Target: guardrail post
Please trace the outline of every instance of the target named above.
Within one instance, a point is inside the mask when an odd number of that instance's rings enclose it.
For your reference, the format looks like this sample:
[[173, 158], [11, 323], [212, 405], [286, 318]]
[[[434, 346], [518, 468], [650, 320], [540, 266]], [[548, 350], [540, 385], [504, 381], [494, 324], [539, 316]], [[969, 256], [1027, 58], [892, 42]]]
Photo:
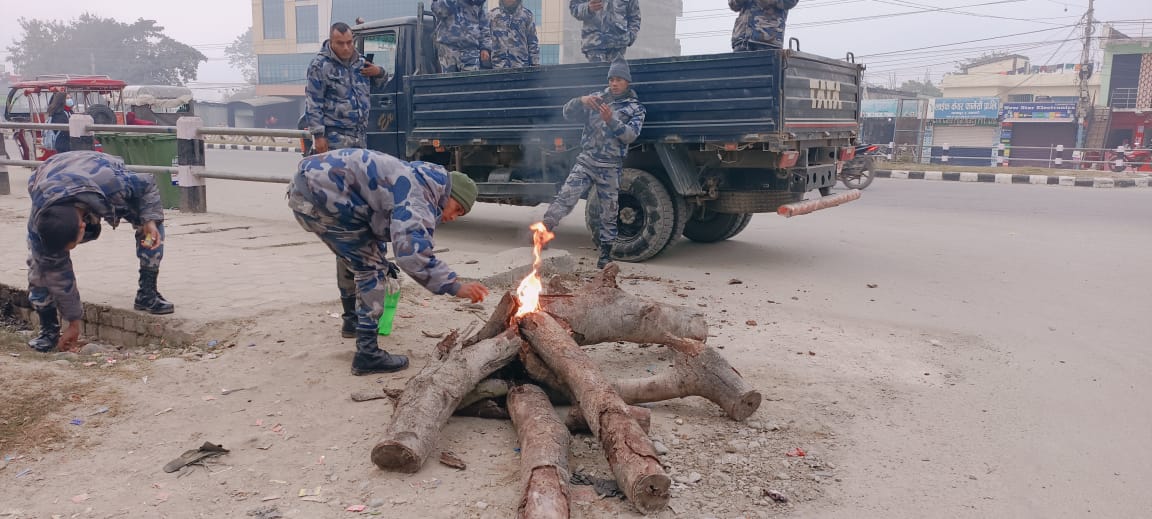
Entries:
[[203, 120], [199, 117], [181, 117], [177, 122], [178, 169], [177, 182], [180, 188], [180, 208], [181, 212], [200, 213], [206, 212], [206, 188], [204, 180], [198, 176], [205, 170], [205, 144], [198, 132], [203, 126]]
[[[10, 195], [11, 193], [9, 173], [6, 165], [0, 164], [0, 195]], [[6, 139], [2, 131], [0, 134], [0, 158], [7, 159], [9, 158], [6, 149]]]
[[94, 149], [94, 132], [87, 128], [95, 123], [91, 116], [84, 114], [77, 114], [69, 117], [70, 149], [74, 151]]

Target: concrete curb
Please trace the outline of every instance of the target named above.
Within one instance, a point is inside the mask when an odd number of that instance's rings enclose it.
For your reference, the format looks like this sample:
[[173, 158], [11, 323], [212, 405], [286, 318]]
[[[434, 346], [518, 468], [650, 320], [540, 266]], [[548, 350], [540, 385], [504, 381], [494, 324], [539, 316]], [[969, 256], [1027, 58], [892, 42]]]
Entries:
[[876, 178], [883, 178], [913, 180], [926, 180], [1010, 184], [1051, 185], [1074, 187], [1115, 188], [1145, 188], [1152, 187], [1152, 177], [1142, 177], [1122, 179], [1104, 178], [1080, 178], [1072, 176], [1034, 175], [994, 173], [925, 171], [891, 170], [876, 170]]
[[299, 147], [274, 146], [258, 145], [225, 144], [211, 143], [205, 143], [206, 149], [232, 150], [245, 151], [268, 151], [279, 152], [302, 153]]

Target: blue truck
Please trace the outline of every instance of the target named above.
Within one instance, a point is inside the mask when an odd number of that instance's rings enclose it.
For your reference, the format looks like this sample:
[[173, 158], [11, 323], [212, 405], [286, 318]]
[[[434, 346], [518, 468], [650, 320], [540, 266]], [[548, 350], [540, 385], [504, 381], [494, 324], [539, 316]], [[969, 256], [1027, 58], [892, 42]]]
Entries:
[[[780, 205], [803, 200], [809, 190], [829, 194], [844, 161], [851, 159], [858, 136], [861, 67], [852, 59], [836, 60], [786, 49], [635, 60], [630, 62], [636, 92], [648, 111], [642, 134], [630, 150], [621, 179], [619, 237], [613, 256], [622, 261], [642, 261], [657, 255], [681, 235], [700, 243], [727, 240], [745, 229], [754, 213], [775, 212]], [[582, 124], [563, 120], [561, 107], [572, 98], [604, 89], [608, 64], [573, 64], [441, 74], [432, 37], [434, 18], [420, 3], [417, 16], [368, 22], [353, 27], [358, 49], [389, 73], [389, 81], [371, 94], [371, 120], [367, 141], [369, 147], [404, 159], [430, 161], [467, 174], [479, 184], [479, 201], [532, 206], [551, 201], [566, 177], [579, 149]], [[587, 205], [597, 205], [594, 194]]]

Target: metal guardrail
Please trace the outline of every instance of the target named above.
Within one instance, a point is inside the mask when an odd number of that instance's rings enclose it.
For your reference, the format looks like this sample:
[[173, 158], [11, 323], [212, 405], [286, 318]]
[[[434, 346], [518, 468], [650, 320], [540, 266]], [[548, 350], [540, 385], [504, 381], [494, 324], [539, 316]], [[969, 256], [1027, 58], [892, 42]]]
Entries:
[[[1054, 169], [1091, 169], [1121, 171], [1131, 168], [1143, 171], [1143, 168], [1152, 168], [1152, 159], [1141, 158], [1146, 149], [1130, 149], [1122, 147], [1110, 148], [1077, 148], [1061, 145], [1039, 146], [1013, 146], [1002, 144], [996, 144], [981, 149], [989, 149], [989, 154], [975, 156], [951, 153], [953, 147], [947, 143], [936, 144], [929, 146], [909, 144], [896, 145], [889, 143], [883, 155], [888, 161], [893, 161], [947, 164], [958, 160], [973, 161], [988, 161], [988, 167], [1011, 166], [1033, 166]], [[1048, 158], [1031, 158], [1012, 156], [1012, 150], [1027, 150], [1047, 152]], [[971, 145], [963, 148], [976, 148]]]

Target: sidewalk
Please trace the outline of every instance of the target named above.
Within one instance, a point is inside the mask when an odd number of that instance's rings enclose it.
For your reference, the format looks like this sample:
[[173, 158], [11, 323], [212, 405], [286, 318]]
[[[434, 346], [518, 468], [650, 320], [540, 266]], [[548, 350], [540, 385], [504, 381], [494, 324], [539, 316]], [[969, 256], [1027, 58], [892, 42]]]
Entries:
[[[326, 305], [339, 312], [333, 255], [320, 241], [290, 220], [277, 221], [212, 214], [185, 214], [166, 211], [166, 248], [159, 284], [162, 293], [177, 306], [175, 315], [158, 317], [131, 310], [138, 280], [131, 225], [124, 223], [115, 230], [106, 227], [100, 238], [73, 250], [73, 261], [85, 310], [85, 336], [129, 347], [162, 339], [171, 345], [185, 345], [210, 328], [238, 328], [240, 323], [273, 314], [290, 313], [303, 306]], [[29, 170], [10, 167], [14, 194], [0, 197], [0, 243], [10, 244], [0, 251], [0, 309], [11, 303], [25, 320], [32, 321], [27, 301], [26, 230], [30, 201], [24, 189]], [[532, 255], [527, 247], [494, 254], [482, 254], [454, 248], [437, 255], [453, 266], [462, 278], [482, 281], [493, 286], [509, 286], [529, 271]], [[571, 270], [575, 262], [565, 251], [547, 250], [546, 269], [553, 272]], [[428, 293], [404, 278], [405, 295], [424, 296]]]

